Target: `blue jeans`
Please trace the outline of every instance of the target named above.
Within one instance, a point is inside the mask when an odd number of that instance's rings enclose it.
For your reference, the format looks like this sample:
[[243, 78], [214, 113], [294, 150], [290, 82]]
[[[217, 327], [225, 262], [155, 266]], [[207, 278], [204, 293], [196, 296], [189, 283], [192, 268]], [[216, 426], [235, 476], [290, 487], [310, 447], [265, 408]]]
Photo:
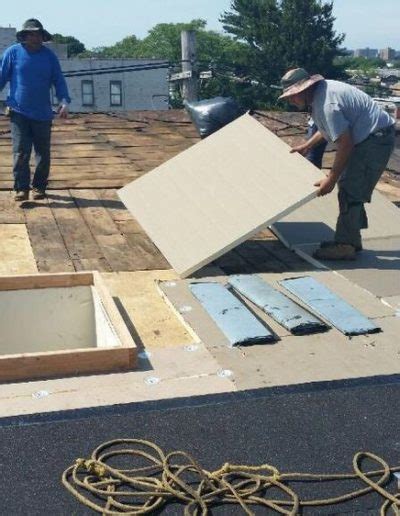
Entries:
[[50, 167], [50, 150], [52, 121], [39, 121], [28, 118], [12, 110], [11, 115], [11, 129], [13, 149], [13, 160], [14, 190], [18, 191], [30, 189], [30, 168], [29, 163], [33, 145], [35, 154], [36, 166], [32, 183], [32, 187], [42, 190], [46, 190]]

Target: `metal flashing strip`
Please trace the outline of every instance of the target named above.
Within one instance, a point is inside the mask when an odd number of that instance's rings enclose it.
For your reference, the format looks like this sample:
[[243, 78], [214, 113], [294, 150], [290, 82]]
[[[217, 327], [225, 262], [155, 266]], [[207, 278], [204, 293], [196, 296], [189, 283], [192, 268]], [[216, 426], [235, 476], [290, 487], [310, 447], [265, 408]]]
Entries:
[[234, 275], [229, 277], [229, 284], [237, 291], [252, 302], [294, 335], [305, 335], [327, 331], [329, 326], [315, 317], [315, 316], [296, 303], [288, 297], [274, 288], [261, 278], [255, 275]]
[[380, 332], [381, 329], [344, 300], [318, 281], [311, 277], [300, 277], [279, 281], [281, 285], [307, 305], [311, 310], [319, 315], [330, 323], [341, 332], [349, 336]]
[[263, 324], [256, 317], [237, 297], [224, 286], [218, 283], [206, 282], [201, 283], [191, 283], [189, 286], [191, 291], [220, 329], [228, 340], [231, 346], [263, 342], [270, 342], [276, 340], [276, 336]]

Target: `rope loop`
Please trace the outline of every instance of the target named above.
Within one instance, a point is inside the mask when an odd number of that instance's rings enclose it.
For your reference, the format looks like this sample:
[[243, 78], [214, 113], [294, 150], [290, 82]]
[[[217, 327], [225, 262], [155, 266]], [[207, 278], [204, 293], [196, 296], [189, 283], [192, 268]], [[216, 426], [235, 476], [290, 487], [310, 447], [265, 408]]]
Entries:
[[[390, 479], [393, 472], [400, 471], [400, 466], [391, 468], [381, 457], [369, 452], [357, 452], [353, 458], [353, 473], [337, 474], [301, 473], [282, 473], [275, 467], [269, 464], [249, 465], [225, 463], [215, 471], [207, 471], [189, 454], [183, 451], [176, 451], [166, 454], [155, 444], [149, 441], [134, 439], [119, 439], [103, 443], [94, 450], [89, 459], [78, 458], [62, 475], [62, 484], [82, 504], [104, 515], [116, 515], [120, 514], [143, 515], [158, 511], [167, 503], [181, 503], [184, 507], [183, 516], [207, 516], [212, 506], [223, 504], [238, 505], [247, 516], [254, 516], [253, 507], [260, 506], [273, 513], [290, 516], [296, 516], [302, 507], [325, 506], [342, 503], [375, 491], [384, 499], [380, 512], [381, 516], [392, 514], [400, 516], [400, 493], [391, 493], [383, 487]], [[343, 482], [359, 478], [365, 487], [335, 497], [320, 499], [302, 499], [289, 485], [294, 482]], [[366, 460], [377, 463], [381, 469], [365, 472], [362, 467]]]

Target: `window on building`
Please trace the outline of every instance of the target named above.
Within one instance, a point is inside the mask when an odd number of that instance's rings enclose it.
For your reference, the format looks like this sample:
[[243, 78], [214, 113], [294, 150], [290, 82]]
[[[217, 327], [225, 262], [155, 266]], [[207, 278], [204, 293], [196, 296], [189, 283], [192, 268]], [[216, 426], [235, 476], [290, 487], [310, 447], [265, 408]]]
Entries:
[[110, 81], [110, 105], [113, 106], [122, 106], [122, 82], [120, 81]]
[[82, 105], [85, 106], [93, 106], [94, 104], [94, 85], [92, 80], [83, 80], [81, 84], [82, 94]]

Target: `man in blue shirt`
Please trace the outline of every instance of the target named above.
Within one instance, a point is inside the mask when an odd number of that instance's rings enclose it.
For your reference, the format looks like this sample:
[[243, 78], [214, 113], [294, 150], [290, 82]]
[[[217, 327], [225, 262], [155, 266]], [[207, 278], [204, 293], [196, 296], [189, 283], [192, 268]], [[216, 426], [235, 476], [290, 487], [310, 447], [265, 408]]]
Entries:
[[37, 19], [30, 19], [25, 22], [21, 31], [17, 32], [18, 43], [8, 48], [3, 55], [0, 76], [0, 91], [8, 81], [10, 88], [6, 103], [10, 111], [11, 128], [14, 162], [13, 166], [15, 198], [16, 202], [29, 199], [29, 191], [31, 186], [29, 161], [33, 145], [36, 161], [36, 167], [32, 182], [33, 199], [44, 199], [50, 168], [50, 152], [51, 130], [53, 115], [50, 97], [51, 86], [55, 87], [56, 95], [60, 102], [58, 113], [61, 118], [67, 118], [70, 99], [67, 87], [57, 56], [42, 43], [51, 40], [51, 36]]
[[368, 226], [364, 203], [371, 201], [372, 193], [389, 160], [395, 141], [395, 121], [372, 100], [368, 95], [354, 87], [338, 81], [326, 80], [320, 75], [310, 76], [306, 70], [299, 68], [288, 71], [282, 79], [283, 93], [280, 98], [284, 98], [299, 108], [309, 110], [318, 130], [306, 143], [293, 148], [291, 152], [299, 152], [304, 155], [317, 145], [324, 141], [334, 142], [338, 146], [333, 166], [327, 176], [316, 184], [319, 196], [327, 195], [338, 185], [339, 214], [336, 226], [334, 241], [322, 242], [320, 248], [315, 251], [314, 256], [319, 259], [336, 260], [353, 260], [362, 247], [360, 230]]

